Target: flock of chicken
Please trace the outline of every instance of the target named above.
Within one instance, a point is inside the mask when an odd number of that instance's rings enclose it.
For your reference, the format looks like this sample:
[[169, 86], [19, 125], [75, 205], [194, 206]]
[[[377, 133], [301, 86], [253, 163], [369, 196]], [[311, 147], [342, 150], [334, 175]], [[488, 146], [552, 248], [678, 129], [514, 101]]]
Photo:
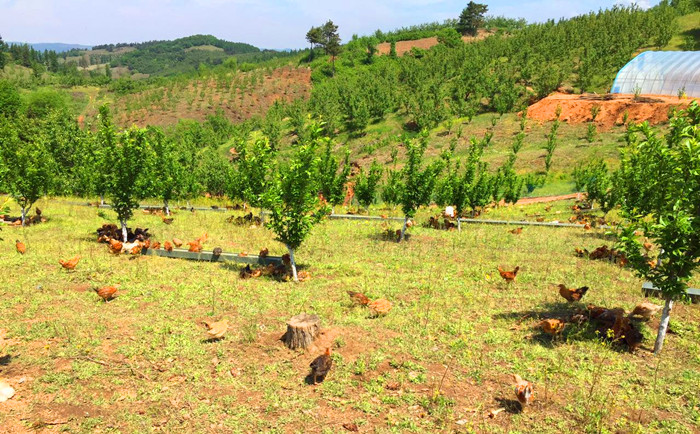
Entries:
[[[634, 351], [642, 341], [642, 335], [633, 324], [632, 319], [650, 320], [663, 307], [647, 302], [641, 302], [628, 316], [623, 308], [610, 309], [589, 304], [583, 309], [577, 309], [566, 320], [557, 318], [547, 318], [537, 323], [537, 327], [553, 338], [559, 336], [569, 323], [580, 325], [588, 321], [595, 322], [597, 332], [613, 341], [626, 344], [630, 352]], [[138, 228], [134, 231], [128, 230], [127, 239], [123, 240], [122, 233], [115, 224], [106, 224], [97, 230], [98, 242], [108, 244], [109, 251], [113, 254], [138, 254], [147, 249], [161, 249], [161, 243], [151, 240], [147, 229]], [[287, 254], [283, 256], [283, 263], [278, 265], [270, 264], [264, 267], [254, 269], [247, 265], [240, 272], [240, 277], [244, 279], [265, 276], [273, 276], [288, 280], [290, 276], [290, 258]], [[387, 314], [392, 308], [392, 303], [385, 299], [372, 300], [362, 293], [351, 291], [347, 293], [355, 304], [369, 309], [375, 316]], [[628, 262], [622, 253], [606, 246], [602, 246], [592, 251], [575, 248], [576, 256], [592, 259], [608, 259], [623, 266]], [[309, 366], [311, 370], [310, 377], [314, 384], [325, 379], [332, 366], [331, 349], [327, 348], [325, 352], [314, 359]], [[513, 378], [515, 395], [523, 410], [533, 400], [534, 390], [533, 384], [514, 373]], [[162, 248], [168, 252], [187, 244], [189, 252], [202, 252], [202, 246], [209, 238], [205, 233], [193, 241], [185, 243], [176, 238], [163, 243]], [[208, 338], [212, 340], [222, 339], [229, 328], [229, 321], [225, 319], [218, 321], [203, 321]], [[559, 293], [568, 303], [579, 303], [589, 290], [588, 286], [570, 288], [563, 284], [558, 284]], [[113, 299], [118, 291], [118, 286], [106, 286], [94, 289], [98, 296], [106, 302]], [[501, 277], [508, 284], [515, 282], [520, 270], [519, 265], [512, 270], [506, 270], [499, 266], [498, 270]], [[67, 270], [74, 270], [80, 261], [80, 255], [66, 260], [59, 260], [60, 265]], [[441, 227], [439, 217], [431, 217], [428, 226], [436, 229]], [[16, 251], [24, 255], [27, 249], [25, 244], [16, 239]], [[251, 214], [232, 222], [245, 223], [255, 222], [255, 218]], [[444, 229], [451, 229], [453, 225], [449, 220], [450, 215], [444, 215]], [[298, 275], [300, 281], [308, 279], [310, 274], [302, 270]], [[258, 255], [263, 258], [269, 255], [268, 249], [263, 248]], [[165, 224], [171, 224], [173, 219], [160, 215]], [[516, 235], [522, 233], [523, 227], [508, 231]], [[218, 247], [213, 250], [214, 255], [220, 255], [223, 251]], [[652, 246], [648, 243], [643, 244], [648, 253]], [[37, 215], [41, 216], [41, 211], [37, 209]], [[247, 256], [243, 251], [239, 256]], [[587, 224], [586, 220], [577, 219]]]
[[[644, 337], [631, 320], [636, 319], [649, 320], [663, 307], [646, 301], [637, 305], [628, 316], [623, 308], [616, 308], [610, 309], [590, 304], [583, 309], [579, 309], [572, 313], [568, 319], [550, 318], [542, 320], [537, 325], [543, 332], [554, 337], [558, 336], [570, 322], [579, 325], [589, 321], [595, 324], [597, 332], [603, 337], [610, 339], [616, 343], [624, 343], [630, 352], [634, 352], [641, 343]], [[558, 284], [559, 293], [568, 303], [580, 302], [584, 295], [589, 291], [589, 287], [570, 288], [563, 284]], [[520, 267], [516, 267], [511, 271], [505, 270], [499, 266], [498, 270], [501, 277], [508, 283], [512, 283], [516, 280]]]

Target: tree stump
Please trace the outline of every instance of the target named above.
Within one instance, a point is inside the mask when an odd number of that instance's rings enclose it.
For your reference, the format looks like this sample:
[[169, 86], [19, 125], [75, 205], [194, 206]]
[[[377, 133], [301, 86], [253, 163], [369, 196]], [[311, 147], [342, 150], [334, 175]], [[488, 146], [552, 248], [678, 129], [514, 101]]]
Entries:
[[309, 315], [304, 313], [293, 317], [287, 322], [287, 330], [283, 338], [283, 340], [287, 347], [293, 350], [299, 348], [308, 348], [320, 333], [320, 318], [316, 315]]

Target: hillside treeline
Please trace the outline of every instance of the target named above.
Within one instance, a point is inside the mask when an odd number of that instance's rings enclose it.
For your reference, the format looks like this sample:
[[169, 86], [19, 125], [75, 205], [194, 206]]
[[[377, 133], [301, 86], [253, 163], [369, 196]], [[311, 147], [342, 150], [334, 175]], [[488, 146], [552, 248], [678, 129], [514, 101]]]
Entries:
[[309, 105], [312, 112], [325, 120], [329, 130], [342, 127], [361, 133], [369, 123], [382, 120], [389, 112], [406, 116], [407, 126], [417, 129], [434, 127], [449, 117], [471, 117], [481, 112], [505, 113], [520, 109], [555, 90], [565, 83], [571, 83], [581, 91], [607, 90], [617, 71], [641, 48], [665, 46], [673, 35], [672, 22], [678, 11], [670, 5], [664, 3], [647, 11], [634, 7], [617, 7], [569, 19], [529, 25], [518, 31], [493, 35], [481, 41], [464, 44], [455, 30], [448, 27], [439, 33], [439, 45], [429, 50], [416, 49], [402, 57], [369, 55], [376, 38], [356, 38], [348, 43], [338, 61], [335, 76], [325, 59], [314, 61], [314, 89]]

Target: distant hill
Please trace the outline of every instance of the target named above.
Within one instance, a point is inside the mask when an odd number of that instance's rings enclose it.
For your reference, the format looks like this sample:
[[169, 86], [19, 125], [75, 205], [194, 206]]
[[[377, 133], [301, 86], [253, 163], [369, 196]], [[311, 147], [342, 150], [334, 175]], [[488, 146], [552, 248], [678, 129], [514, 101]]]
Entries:
[[279, 52], [261, 49], [246, 43], [226, 41], [211, 35], [194, 35], [169, 41], [165, 40], [134, 43], [123, 43], [96, 45], [90, 50], [74, 50], [64, 53], [64, 57], [68, 60], [88, 59], [89, 65], [101, 65], [109, 63], [113, 67], [126, 67], [133, 73], [167, 76], [195, 70], [200, 64], [212, 66], [220, 64], [232, 57], [236, 57], [239, 63], [264, 60], [271, 57], [280, 56]]
[[88, 50], [92, 48], [91, 46], [87, 45], [76, 44], [62, 43], [31, 43], [21, 42], [7, 41], [8, 44], [26, 44], [30, 46], [36, 50], [42, 52], [46, 50], [53, 51], [61, 53], [76, 49], [81, 50]]

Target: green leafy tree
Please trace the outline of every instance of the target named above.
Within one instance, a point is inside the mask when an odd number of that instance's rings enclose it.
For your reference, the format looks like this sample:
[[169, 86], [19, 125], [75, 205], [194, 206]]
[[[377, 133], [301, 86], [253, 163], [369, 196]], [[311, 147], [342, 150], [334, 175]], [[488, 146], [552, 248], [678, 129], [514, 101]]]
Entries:
[[334, 24], [330, 19], [325, 24], [319, 27], [313, 27], [307, 32], [306, 37], [307, 41], [311, 44], [311, 58], [313, 58], [313, 50], [315, 46], [321, 46], [326, 54], [330, 56], [332, 61], [333, 75], [335, 75], [335, 63], [336, 57], [341, 53], [341, 40], [338, 33], [338, 26]]
[[94, 174], [95, 180], [95, 191], [100, 197], [100, 203], [104, 206], [104, 197], [108, 190], [109, 184], [110, 170], [112, 150], [116, 147], [117, 139], [117, 134], [113, 125], [109, 109], [105, 104], [99, 108], [98, 117], [100, 124], [96, 137], [95, 144], [95, 170]]
[[[656, 132], [646, 123], [641, 126], [643, 139], [624, 150], [620, 168], [615, 177], [614, 189], [618, 190], [622, 209], [629, 222], [624, 224], [620, 238], [626, 255], [637, 274], [647, 279], [660, 289], [665, 301], [654, 350], [657, 355], [661, 352], [670, 318], [673, 302], [686, 294], [689, 279], [700, 265], [700, 107], [697, 102], [693, 102], [686, 111], [680, 113], [671, 120], [671, 128], [665, 139], [658, 137]], [[652, 268], [635, 233], [638, 229], [662, 251], [659, 264]]]
[[466, 35], [476, 36], [478, 29], [484, 26], [484, 16], [488, 10], [488, 6], [484, 4], [481, 4], [470, 1], [465, 9], [462, 10], [457, 23], [456, 28], [459, 33]]
[[323, 33], [321, 27], [313, 27], [306, 33], [306, 39], [310, 44], [310, 61], [314, 56], [314, 48], [319, 45], [323, 44]]
[[252, 206], [261, 208], [261, 215], [263, 206], [263, 195], [270, 188], [272, 181], [271, 177], [274, 160], [276, 153], [266, 138], [261, 138], [248, 145], [241, 144], [240, 148], [236, 174], [239, 198]]
[[332, 153], [333, 141], [327, 137], [320, 139], [324, 143], [324, 152], [319, 161], [317, 173], [318, 173], [318, 189], [328, 203], [334, 207], [342, 204], [345, 197], [345, 189], [351, 169], [349, 162], [349, 151], [346, 150], [341, 169], [340, 162]]
[[[193, 194], [187, 197], [199, 194], [204, 191], [213, 196], [219, 197], [227, 194], [232, 198], [240, 198], [240, 186], [236, 181], [234, 175], [233, 168], [228, 160], [220, 154], [216, 147], [208, 146], [200, 151], [198, 159], [197, 178], [194, 185]], [[189, 181], [185, 180], [186, 187]]]
[[375, 202], [377, 194], [377, 188], [382, 177], [383, 169], [381, 165], [375, 159], [366, 173], [362, 167], [357, 175], [355, 183], [355, 195], [359, 204], [369, 211], [369, 206]]
[[401, 179], [402, 175], [400, 170], [396, 168], [398, 153], [398, 149], [394, 146], [391, 150], [391, 157], [392, 167], [388, 172], [386, 181], [382, 189], [381, 195], [384, 202], [395, 207], [395, 206], [400, 204], [401, 190]]
[[22, 100], [19, 92], [16, 87], [6, 80], [0, 80], [0, 115], [4, 115], [8, 117], [13, 117], [20, 113], [22, 106]]
[[148, 130], [148, 138], [152, 151], [151, 155], [153, 156], [152, 165], [147, 170], [152, 174], [149, 177], [152, 184], [153, 194], [163, 200], [166, 215], [170, 216], [170, 201], [180, 199], [185, 195], [186, 189], [184, 184], [186, 180], [183, 176], [183, 172], [179, 152], [173, 141], [166, 137], [161, 129], [150, 127]]
[[44, 195], [50, 192], [54, 177], [54, 163], [42, 137], [32, 137], [30, 141], [25, 141], [19, 129], [23, 127], [0, 116], [0, 174], [2, 178], [2, 183], [10, 195], [21, 208], [22, 225], [25, 225], [27, 214], [35, 202]]
[[335, 75], [335, 63], [336, 57], [342, 52], [341, 41], [338, 32], [338, 26], [334, 24], [330, 19], [322, 26], [322, 32], [323, 40], [322, 45], [326, 54], [330, 56], [332, 61], [333, 75]]
[[110, 160], [107, 184], [107, 193], [112, 208], [116, 213], [121, 226], [123, 241], [127, 240], [127, 222], [132, 217], [134, 209], [138, 208], [139, 200], [143, 199], [147, 191], [146, 186], [150, 174], [142, 170], [141, 163], [151, 159], [146, 130], [133, 127], [117, 135], [117, 141], [110, 151]]
[[459, 33], [453, 28], [449, 27], [444, 29], [439, 32], [437, 37], [439, 43], [449, 48], [456, 48], [464, 44]]
[[1, 35], [0, 38], [0, 70], [4, 69], [4, 68], [6, 64], [6, 60], [4, 52], [6, 51], [6, 45], [2, 39]]
[[547, 141], [545, 145], [546, 154], [545, 155], [545, 171], [549, 173], [552, 163], [554, 152], [558, 145], [557, 138], [558, 131], [560, 124], [561, 107], [559, 105], [555, 111], [555, 119], [552, 123], [549, 134], [547, 134]]
[[443, 166], [443, 161], [439, 160], [425, 167], [424, 168], [424, 155], [428, 145], [428, 136], [427, 131], [423, 130], [419, 143], [416, 143], [410, 140], [406, 140], [407, 161], [402, 171], [402, 184], [400, 189], [401, 195], [400, 200], [404, 217], [404, 222], [399, 240], [399, 242], [403, 241], [407, 225], [409, 218], [414, 217], [419, 207], [424, 206], [429, 204], [436, 182], [438, 176]]
[[268, 138], [271, 148], [274, 150], [278, 149], [282, 137], [283, 125], [283, 109], [279, 102], [275, 101], [268, 111], [261, 125], [261, 130], [264, 136]]
[[315, 225], [320, 222], [329, 211], [327, 207], [318, 200], [317, 189], [318, 147], [327, 139], [322, 136], [323, 127], [316, 123], [311, 123], [305, 136], [307, 138], [295, 147], [294, 154], [289, 162], [283, 164], [274, 173], [269, 187], [264, 195], [264, 204], [271, 212], [269, 222], [265, 225], [276, 234], [276, 239], [285, 245], [289, 252], [294, 280], [298, 281], [296, 265], [295, 252], [307, 237]]

